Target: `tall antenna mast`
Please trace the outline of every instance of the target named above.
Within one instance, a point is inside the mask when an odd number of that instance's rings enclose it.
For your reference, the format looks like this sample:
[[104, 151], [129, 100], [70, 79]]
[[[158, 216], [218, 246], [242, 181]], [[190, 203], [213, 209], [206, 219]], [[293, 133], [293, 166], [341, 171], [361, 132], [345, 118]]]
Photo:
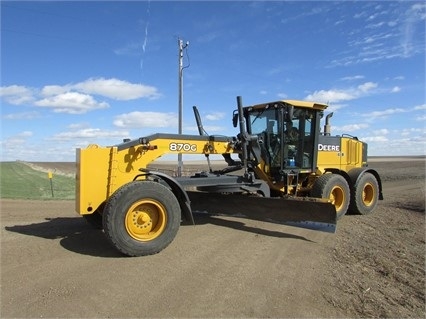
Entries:
[[[178, 39], [178, 43], [179, 53], [178, 55], [179, 59], [178, 63], [179, 67], [178, 72], [179, 84], [179, 88], [178, 115], [179, 116], [178, 123], [178, 134], [182, 134], [182, 129], [183, 107], [183, 55], [183, 51], [189, 44], [188, 40], [184, 46], [183, 41], [183, 40], [179, 38]], [[182, 159], [182, 155], [180, 152], [178, 155], [178, 167], [177, 176], [182, 176], [182, 168], [183, 164]]]

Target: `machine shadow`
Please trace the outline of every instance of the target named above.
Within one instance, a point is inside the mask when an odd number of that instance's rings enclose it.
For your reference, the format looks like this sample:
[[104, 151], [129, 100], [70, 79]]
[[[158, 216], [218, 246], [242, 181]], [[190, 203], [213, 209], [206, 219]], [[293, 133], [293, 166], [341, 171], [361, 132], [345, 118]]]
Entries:
[[[227, 220], [220, 217], [220, 215], [216, 215], [203, 212], [193, 212], [194, 219], [195, 225], [199, 225], [210, 224], [218, 226], [231, 228], [236, 230], [250, 232], [255, 234], [279, 238], [296, 239], [310, 242], [314, 242], [302, 236], [290, 234], [284, 232], [272, 231], [260, 228], [248, 226], [243, 222]], [[235, 217], [239, 216], [232, 216]]]
[[67, 250], [80, 254], [98, 257], [115, 258], [125, 257], [112, 247], [106, 239], [102, 231], [92, 228], [82, 217], [60, 217], [56, 218], [46, 218], [43, 222], [24, 225], [6, 226], [5, 229], [11, 232], [53, 240], [60, 239], [60, 245]]
[[[64, 248], [75, 253], [97, 257], [112, 258], [127, 258], [110, 245], [105, 236], [102, 230], [95, 229], [91, 226], [81, 217], [58, 217], [54, 218], [46, 218], [42, 222], [24, 225], [5, 226], [5, 230], [29, 236], [33, 236], [50, 240], [60, 240], [60, 245]], [[221, 217], [205, 213], [194, 212], [195, 225], [199, 225], [210, 224], [222, 227], [226, 227], [242, 231], [250, 232], [255, 234], [280, 238], [288, 238], [312, 242], [312, 241], [304, 237], [283, 232], [272, 231], [248, 226], [242, 222], [232, 221], [220, 218]]]

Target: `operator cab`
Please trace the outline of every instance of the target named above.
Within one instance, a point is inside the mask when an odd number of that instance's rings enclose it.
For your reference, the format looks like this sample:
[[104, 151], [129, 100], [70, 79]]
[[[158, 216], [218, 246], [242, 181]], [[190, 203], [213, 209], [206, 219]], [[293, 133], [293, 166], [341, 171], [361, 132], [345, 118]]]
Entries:
[[306, 172], [313, 171], [316, 166], [316, 146], [318, 142], [318, 137], [320, 120], [326, 105], [303, 101], [288, 100], [246, 107], [244, 109], [244, 116], [246, 121], [248, 134], [255, 136], [257, 135], [261, 150], [261, 156], [265, 166], [272, 174], [277, 173], [283, 173], [290, 171], [301, 171]]

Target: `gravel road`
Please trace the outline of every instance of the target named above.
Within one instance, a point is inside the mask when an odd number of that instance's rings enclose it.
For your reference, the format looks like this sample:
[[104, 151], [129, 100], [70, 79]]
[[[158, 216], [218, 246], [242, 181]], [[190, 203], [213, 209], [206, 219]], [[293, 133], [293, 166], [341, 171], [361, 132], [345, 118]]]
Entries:
[[74, 201], [33, 201], [1, 200], [1, 318], [22, 317], [113, 317], [299, 317], [425, 317], [425, 160], [408, 161], [376, 161], [371, 164], [382, 174], [385, 200], [380, 202], [375, 214], [368, 216], [346, 216], [340, 221], [336, 235], [234, 217], [196, 217], [197, 226], [181, 226], [176, 238], [165, 250], [153, 256], [134, 258], [123, 257], [110, 246], [101, 231], [92, 228], [74, 212]]

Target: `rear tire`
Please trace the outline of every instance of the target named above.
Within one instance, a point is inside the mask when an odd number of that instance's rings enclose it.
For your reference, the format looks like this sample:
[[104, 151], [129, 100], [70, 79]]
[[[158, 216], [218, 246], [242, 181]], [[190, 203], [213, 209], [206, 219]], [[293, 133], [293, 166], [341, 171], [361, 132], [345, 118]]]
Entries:
[[181, 219], [181, 210], [178, 201], [172, 191], [163, 185], [152, 181], [133, 181], [119, 188], [109, 199], [103, 213], [103, 225], [106, 236], [115, 248], [124, 254], [130, 256], [142, 256], [154, 254], [159, 252], [168, 246], [175, 237], [179, 228]]
[[336, 211], [336, 219], [339, 219], [345, 215], [348, 209], [350, 201], [350, 189], [348, 184], [346, 180], [343, 176], [336, 174], [329, 173], [322, 175], [316, 180], [311, 192], [311, 197], [322, 198], [328, 198], [335, 207]]
[[375, 209], [378, 203], [379, 189], [377, 180], [372, 174], [367, 172], [361, 175], [354, 186], [351, 198], [350, 209], [351, 212], [356, 214], [367, 215], [372, 213]]

